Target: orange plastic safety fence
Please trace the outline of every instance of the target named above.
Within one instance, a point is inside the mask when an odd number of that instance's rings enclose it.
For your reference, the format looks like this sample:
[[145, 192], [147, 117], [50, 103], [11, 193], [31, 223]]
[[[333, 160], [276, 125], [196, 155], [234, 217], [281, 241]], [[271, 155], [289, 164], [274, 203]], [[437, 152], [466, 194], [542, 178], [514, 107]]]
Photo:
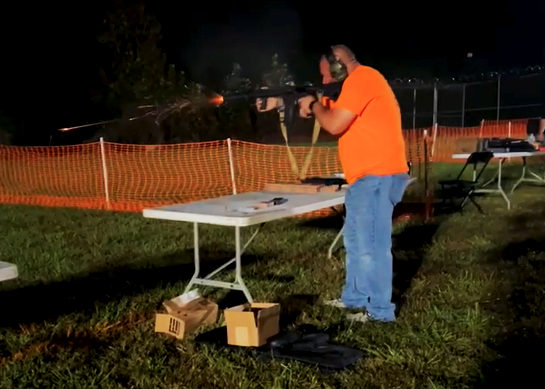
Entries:
[[432, 162], [453, 162], [452, 155], [458, 151], [458, 141], [462, 139], [475, 139], [475, 145], [476, 143], [476, 136], [478, 128], [473, 127], [463, 128], [438, 127], [430, 130], [431, 147], [430, 154], [430, 158]]
[[[164, 145], [129, 145], [104, 142], [72, 146], [34, 147], [0, 146], [0, 203], [44, 205], [140, 212], [144, 208], [169, 204], [180, 203], [227, 195], [262, 189], [268, 183], [297, 182], [285, 146], [267, 145], [238, 141], [224, 141], [186, 144]], [[510, 131], [511, 137], [526, 137], [526, 120], [483, 122], [481, 126], [466, 128], [454, 128], [442, 127], [404, 131], [408, 159], [413, 165], [413, 175], [422, 180], [424, 171], [430, 171], [424, 155], [424, 131], [428, 136], [428, 149], [432, 162], [451, 162], [459, 140], [483, 137], [507, 137]], [[342, 171], [336, 147], [314, 147], [311, 162], [306, 173], [306, 177], [331, 175]], [[301, 170], [310, 147], [292, 147], [292, 152]], [[324, 215], [330, 211], [321, 211], [312, 215]], [[231, 171], [230, 154], [232, 158], [233, 173]]]
[[439, 127], [430, 129], [431, 144], [431, 162], [466, 162], [463, 160], [457, 159], [453, 159], [452, 155], [456, 153], [462, 153], [460, 144], [463, 142], [470, 145], [469, 150], [475, 150], [479, 138], [526, 138], [527, 134], [527, 127], [528, 119], [520, 119], [516, 120], [492, 121], [482, 121], [480, 126], [462, 128], [452, 127]]
[[[232, 148], [237, 189], [241, 192], [259, 190], [269, 183], [296, 183], [298, 180], [291, 167], [286, 147], [278, 145], [267, 145], [236, 141], [232, 143]], [[336, 147], [315, 147], [310, 164], [307, 171], [306, 177], [333, 175], [342, 171]], [[299, 170], [303, 167], [305, 158], [309, 151], [310, 147], [290, 147], [291, 151], [295, 157]]]
[[232, 189], [228, 150], [225, 141], [208, 142], [168, 145], [132, 145], [104, 143], [110, 209], [134, 211], [139, 211], [146, 207], [187, 202], [232, 194]]
[[[267, 183], [291, 183], [298, 182], [288, 159], [286, 146], [268, 145], [237, 141], [231, 142], [233, 175], [231, 175], [228, 141], [168, 145], [129, 145], [104, 142], [73, 146], [37, 147], [0, 146], [0, 203], [31, 204], [50, 206], [71, 206], [80, 208], [103, 209], [123, 211], [140, 211], [147, 207], [186, 202], [227, 195], [263, 189]], [[315, 147], [306, 177], [332, 175], [342, 171], [336, 147]], [[292, 150], [300, 170], [303, 166], [310, 147], [294, 147]], [[415, 155], [420, 155], [418, 147], [408, 142]], [[330, 211], [312, 213], [320, 216]]]
[[73, 206], [85, 208], [101, 208], [104, 203], [104, 187], [99, 143], [93, 144], [59, 147], [0, 147], [0, 202], [4, 203], [49, 205], [56, 206]]
[[483, 120], [479, 129], [479, 137], [481, 138], [498, 137], [505, 138], [509, 137], [514, 138], [526, 138], [527, 131], [527, 127], [529, 119], [517, 119], [513, 120], [503, 120], [499, 121], [491, 120]]
[[[298, 180], [292, 169], [287, 152], [287, 147], [276, 145], [266, 145], [246, 142], [234, 141], [232, 145], [235, 181], [238, 192], [257, 191], [263, 189], [267, 183], [297, 183]], [[312, 157], [305, 177], [326, 176], [331, 176], [342, 171], [336, 147], [314, 147]], [[303, 167], [306, 157], [310, 151], [310, 147], [290, 147], [300, 171]], [[332, 210], [323, 210], [301, 216], [322, 216], [331, 214]]]
[[141, 211], [143, 207], [184, 202], [231, 194], [229, 160], [225, 141], [162, 146], [143, 146], [100, 143], [61, 147], [0, 147], [0, 203], [31, 204], [117, 210]]

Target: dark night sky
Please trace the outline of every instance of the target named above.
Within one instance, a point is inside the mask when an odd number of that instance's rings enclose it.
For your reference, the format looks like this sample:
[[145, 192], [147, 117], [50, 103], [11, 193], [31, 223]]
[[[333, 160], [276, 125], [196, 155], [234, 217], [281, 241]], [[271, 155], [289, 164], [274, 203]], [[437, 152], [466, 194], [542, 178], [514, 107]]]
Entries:
[[[376, 66], [390, 76], [411, 76], [415, 73], [431, 73], [436, 74], [456, 71], [467, 52], [471, 51], [491, 68], [529, 65], [542, 62], [543, 52], [542, 11], [545, 6], [535, 1], [514, 1], [510, 0], [475, 9], [475, 2], [463, 1], [451, 4], [436, 2], [437, 8], [422, 7], [416, 2], [400, 2], [393, 8], [390, 1], [374, 6], [365, 3], [365, 12], [343, 11], [341, 7], [335, 8], [335, 2], [327, 2], [327, 9], [313, 9], [304, 5], [309, 3], [284, 1], [266, 2], [253, 1], [226, 2], [212, 11], [193, 1], [193, 9], [184, 10], [183, 14], [191, 16], [192, 22], [177, 23], [177, 13], [167, 12], [164, 16], [166, 43], [176, 51], [181, 51], [187, 68], [204, 77], [219, 65], [229, 69], [230, 63], [236, 60], [243, 64], [243, 68], [259, 74], [258, 66], [267, 62], [273, 52], [278, 52], [292, 67], [305, 73], [315, 70], [314, 59], [323, 48], [331, 44], [344, 43], [352, 47], [362, 62]], [[182, 42], [185, 49], [175, 49]]]
[[[361, 62], [377, 67], [389, 77], [410, 77], [418, 74], [437, 75], [458, 71], [467, 52], [471, 52], [491, 70], [507, 67], [541, 64], [544, 59], [543, 17], [545, 2], [507, 0], [483, 6], [481, 2], [433, 2], [433, 7], [420, 5], [428, 2], [395, 2], [360, 3], [362, 11], [345, 6], [348, 2], [326, 2], [323, 8], [315, 6], [320, 2], [256, 1], [224, 1], [220, 3], [203, 1], [181, 2], [156, 0], [148, 5], [163, 26], [163, 46], [170, 60], [202, 83], [210, 83], [228, 73], [233, 62], [239, 62], [250, 77], [259, 76], [270, 62], [271, 55], [276, 52], [287, 62], [300, 82], [317, 76], [316, 58], [322, 50], [332, 44], [343, 43], [353, 48]], [[45, 3], [18, 3], [4, 6], [0, 15], [0, 41], [3, 53], [0, 63], [0, 111], [14, 118], [15, 122], [36, 126], [37, 116], [43, 117], [44, 126], [60, 126], [85, 123], [94, 116], [89, 101], [89, 91], [98, 79], [94, 66], [98, 54], [95, 34], [106, 0], [77, 2], [73, 4], [53, 1]], [[35, 107], [39, 115], [21, 114], [30, 106]]]

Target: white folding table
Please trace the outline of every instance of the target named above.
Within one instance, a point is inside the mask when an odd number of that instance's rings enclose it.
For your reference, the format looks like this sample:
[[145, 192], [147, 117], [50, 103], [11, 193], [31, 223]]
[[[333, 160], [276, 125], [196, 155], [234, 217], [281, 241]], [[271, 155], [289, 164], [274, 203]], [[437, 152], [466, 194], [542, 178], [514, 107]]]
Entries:
[[0, 262], [0, 282], [9, 280], [14, 279], [18, 277], [18, 273], [17, 266], [13, 264], [6, 262]]
[[[190, 222], [194, 222], [194, 254], [195, 272], [185, 290], [187, 293], [194, 284], [209, 286], [242, 291], [250, 303], [254, 300], [244, 284], [241, 274], [241, 255], [255, 237], [265, 223], [271, 221], [337, 206], [344, 205], [346, 190], [345, 186], [339, 191], [332, 193], [323, 192], [312, 194], [302, 194], [269, 192], [261, 191], [227, 196], [195, 202], [144, 209], [143, 216], [149, 218]], [[200, 223], [235, 227], [235, 257], [203, 278], [200, 277], [199, 235], [197, 227]], [[234, 262], [236, 266], [236, 277], [233, 283], [210, 279]], [[283, 198], [287, 200], [285, 203], [253, 211], [252, 206], [259, 202], [272, 200], [274, 198]], [[259, 225], [248, 241], [241, 248], [240, 227]], [[329, 249], [329, 256], [342, 234], [341, 229]]]
[[[523, 162], [522, 173], [518, 181], [516, 182], [511, 190], [511, 195], [517, 187], [523, 182], [545, 183], [545, 177], [542, 177], [530, 170], [527, 164], [527, 158], [545, 156], [545, 152], [536, 151], [534, 152], [493, 152], [493, 158], [499, 160], [498, 169], [492, 178], [475, 191], [477, 193], [500, 193], [507, 203], [507, 208], [510, 209], [510, 201], [501, 184], [502, 174], [502, 166], [506, 159], [511, 158], [522, 158]], [[467, 159], [471, 154], [454, 154], [452, 159]], [[495, 181], [497, 181], [498, 187], [497, 189], [483, 189]], [[533, 177], [527, 177], [527, 173], [532, 176]]]

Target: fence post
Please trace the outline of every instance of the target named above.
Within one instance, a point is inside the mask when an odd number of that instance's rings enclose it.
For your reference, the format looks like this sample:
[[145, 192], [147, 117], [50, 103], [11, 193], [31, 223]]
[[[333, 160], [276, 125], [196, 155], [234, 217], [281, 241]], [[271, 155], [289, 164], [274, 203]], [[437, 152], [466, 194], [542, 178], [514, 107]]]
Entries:
[[416, 86], [413, 90], [413, 131], [416, 127], [416, 103], [417, 93]]
[[424, 128], [423, 135], [424, 155], [424, 176], [425, 190], [427, 190], [427, 138], [428, 134], [426, 133], [429, 132], [425, 129]]
[[508, 126], [508, 138], [511, 138], [511, 121], [509, 121]]
[[106, 163], [105, 155], [104, 142], [103, 137], [100, 137], [101, 158], [102, 160], [103, 174], [105, 190], [106, 201], [107, 209], [110, 209], [110, 203], [108, 185], [108, 177]]
[[430, 190], [429, 185], [429, 169], [432, 162], [430, 160], [428, 154], [428, 137], [427, 130], [424, 130], [423, 138], [424, 150], [424, 197], [425, 217], [425, 221], [429, 220], [432, 214], [433, 200], [433, 191]]
[[434, 129], [432, 145], [431, 155], [431, 159], [433, 162], [435, 146], [436, 141], [437, 133], [438, 126], [436, 122], [434, 125]]
[[479, 139], [483, 138], [482, 137], [484, 123], [484, 119], [482, 119], [481, 122], [480, 130]]
[[233, 194], [237, 195], [237, 192], [235, 180], [233, 162], [232, 152], [231, 143], [231, 139], [229, 138], [227, 138], [228, 151], [230, 168], [231, 179], [233, 188]]
[[434, 81], [433, 98], [433, 124], [435, 125], [438, 121], [438, 90], [437, 81]]

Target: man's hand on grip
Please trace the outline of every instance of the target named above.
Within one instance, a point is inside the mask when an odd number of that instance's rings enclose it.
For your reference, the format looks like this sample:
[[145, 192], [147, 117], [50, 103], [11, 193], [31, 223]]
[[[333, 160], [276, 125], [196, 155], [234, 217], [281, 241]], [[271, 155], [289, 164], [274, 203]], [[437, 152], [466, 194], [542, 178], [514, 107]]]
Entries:
[[308, 118], [312, 116], [312, 111], [310, 107], [311, 103], [315, 101], [316, 101], [316, 97], [310, 95], [301, 98], [298, 100], [300, 112], [300, 116], [306, 118]]

